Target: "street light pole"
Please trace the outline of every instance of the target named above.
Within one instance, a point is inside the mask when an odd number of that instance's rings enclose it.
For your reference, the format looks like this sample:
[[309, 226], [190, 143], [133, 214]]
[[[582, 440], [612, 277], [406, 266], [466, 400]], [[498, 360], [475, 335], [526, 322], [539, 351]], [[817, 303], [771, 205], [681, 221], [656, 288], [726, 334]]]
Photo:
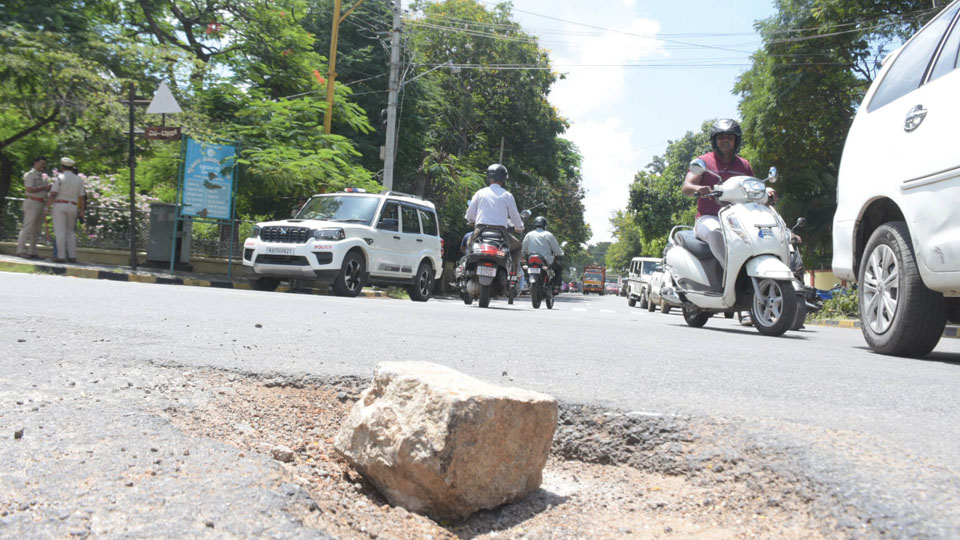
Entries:
[[391, 34], [391, 60], [389, 76], [389, 91], [388, 96], [387, 119], [383, 177], [385, 190], [393, 190], [393, 179], [396, 141], [397, 121], [396, 117], [399, 86], [399, 72], [400, 38], [402, 21], [401, 17], [400, 0], [394, 0], [393, 8], [394, 16]]
[[136, 100], [134, 82], [129, 83], [129, 159], [130, 179], [129, 183], [130, 203], [130, 266], [134, 271], [137, 267], [136, 234], [135, 182], [135, 168], [136, 164], [135, 153], [135, 110]]

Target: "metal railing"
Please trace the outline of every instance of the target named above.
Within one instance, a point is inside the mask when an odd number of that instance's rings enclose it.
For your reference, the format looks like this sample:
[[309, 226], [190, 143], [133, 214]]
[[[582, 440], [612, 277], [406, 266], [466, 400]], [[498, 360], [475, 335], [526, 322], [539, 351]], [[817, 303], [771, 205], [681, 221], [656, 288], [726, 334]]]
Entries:
[[[85, 208], [85, 219], [77, 224], [77, 246], [83, 248], [113, 249], [127, 252], [130, 247], [130, 231], [129, 208], [90, 206]], [[229, 225], [193, 223], [190, 254], [195, 257], [227, 258], [230, 252]], [[0, 241], [16, 242], [23, 220], [23, 199], [8, 197], [0, 214]], [[139, 251], [145, 251], [150, 238], [150, 210], [137, 213], [137, 246]], [[247, 220], [237, 220], [235, 237], [233, 245], [233, 258], [241, 257], [243, 241], [251, 232], [256, 222]], [[54, 241], [54, 231], [51, 215], [46, 211], [43, 221], [39, 243], [52, 247]]]

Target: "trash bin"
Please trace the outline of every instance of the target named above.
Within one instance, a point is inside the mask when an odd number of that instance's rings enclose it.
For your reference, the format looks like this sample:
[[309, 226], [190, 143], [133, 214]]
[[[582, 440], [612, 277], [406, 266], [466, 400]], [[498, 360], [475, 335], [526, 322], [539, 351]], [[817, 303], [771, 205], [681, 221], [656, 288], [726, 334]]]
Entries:
[[178, 257], [177, 264], [189, 264], [190, 257], [192, 226], [192, 221], [176, 221], [177, 204], [155, 203], [150, 205], [150, 230], [147, 251], [147, 262], [161, 262], [169, 264], [171, 255], [171, 243], [173, 239], [173, 232], [174, 222], [178, 225], [176, 237]]

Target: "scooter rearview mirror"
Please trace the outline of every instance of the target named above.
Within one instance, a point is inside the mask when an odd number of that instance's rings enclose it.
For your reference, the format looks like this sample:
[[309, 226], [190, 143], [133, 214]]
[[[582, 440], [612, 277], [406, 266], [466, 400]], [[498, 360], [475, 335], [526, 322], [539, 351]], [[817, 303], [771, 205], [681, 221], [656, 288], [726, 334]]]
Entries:
[[805, 217], [799, 217], [795, 225], [794, 224], [794, 228], [801, 228], [805, 225], [807, 221]]
[[521, 211], [521, 218], [523, 219], [527, 219], [532, 216], [532, 212], [528, 209]]
[[707, 168], [705, 161], [699, 158], [698, 158], [691, 161], [689, 165], [689, 171], [696, 175], [702, 174]]
[[776, 167], [770, 167], [768, 174], [768, 178], [767, 181], [771, 183], [773, 183], [777, 182], [778, 178], [778, 172]]

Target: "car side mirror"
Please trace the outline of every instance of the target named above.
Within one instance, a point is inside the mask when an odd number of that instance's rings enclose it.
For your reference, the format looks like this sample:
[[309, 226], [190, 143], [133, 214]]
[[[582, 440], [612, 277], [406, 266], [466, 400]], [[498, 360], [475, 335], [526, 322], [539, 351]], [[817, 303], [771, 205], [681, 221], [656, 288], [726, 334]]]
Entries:
[[384, 218], [379, 222], [378, 227], [380, 229], [396, 232], [399, 231], [399, 220], [391, 218]]

